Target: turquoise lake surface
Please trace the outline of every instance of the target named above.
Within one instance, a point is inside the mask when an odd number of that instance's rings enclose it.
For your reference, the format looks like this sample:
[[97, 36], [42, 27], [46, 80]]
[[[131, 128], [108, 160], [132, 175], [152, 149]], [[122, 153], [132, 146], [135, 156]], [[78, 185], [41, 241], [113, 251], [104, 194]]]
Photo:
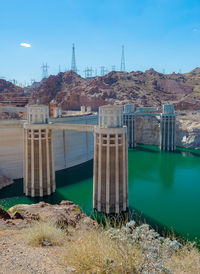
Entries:
[[[200, 151], [189, 149], [179, 148], [174, 152], [161, 152], [157, 146], [144, 146], [140, 145], [135, 149], [129, 149], [129, 202], [130, 210], [135, 210], [139, 216], [154, 227], [173, 229], [178, 235], [191, 240], [200, 240]], [[52, 203], [58, 203], [62, 200], [70, 200], [78, 204], [90, 216], [92, 209], [92, 202], [93, 180], [92, 176], [93, 170], [93, 163], [90, 161], [82, 165], [66, 170], [60, 171], [56, 173], [57, 188], [55, 193], [49, 197], [44, 198], [45, 201]], [[0, 204], [6, 208], [8, 208], [16, 204], [23, 203], [32, 203], [37, 202], [42, 199], [34, 199], [23, 196], [23, 184], [22, 180], [16, 180], [14, 184], [5, 188], [0, 191]]]

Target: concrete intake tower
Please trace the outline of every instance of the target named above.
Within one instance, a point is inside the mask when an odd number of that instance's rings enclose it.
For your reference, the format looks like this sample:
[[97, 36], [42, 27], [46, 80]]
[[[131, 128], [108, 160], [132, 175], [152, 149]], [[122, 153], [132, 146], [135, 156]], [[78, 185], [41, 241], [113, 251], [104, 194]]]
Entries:
[[121, 106], [115, 106], [107, 105], [99, 108], [99, 125], [94, 128], [94, 157], [93, 190], [93, 208], [97, 209], [97, 211], [105, 213], [118, 213], [122, 211], [126, 211], [128, 207], [128, 159], [127, 136], [127, 127], [123, 125], [123, 110]]
[[161, 131], [161, 137], [160, 146], [161, 150], [173, 151], [176, 150], [176, 115], [174, 109], [174, 105], [163, 105], [163, 111], [161, 115], [160, 127]]
[[49, 114], [49, 110], [48, 106], [40, 105], [33, 105], [27, 107], [28, 122], [24, 124], [24, 192], [27, 196], [36, 197], [41, 197], [52, 194], [55, 190], [55, 176], [53, 148], [53, 136], [52, 129], [49, 129], [48, 124]]
[[123, 122], [127, 127], [128, 146], [129, 148], [133, 148], [136, 147], [136, 121], [135, 110], [135, 106], [132, 104], [128, 104], [124, 105]]

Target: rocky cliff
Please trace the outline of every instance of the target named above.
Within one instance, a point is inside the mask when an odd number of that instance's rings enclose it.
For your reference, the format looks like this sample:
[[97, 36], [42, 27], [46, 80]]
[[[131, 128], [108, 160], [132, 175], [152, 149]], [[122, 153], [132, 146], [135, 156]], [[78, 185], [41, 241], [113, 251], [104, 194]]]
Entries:
[[200, 108], [200, 68], [197, 68], [190, 72], [183, 74], [165, 74], [159, 73], [152, 69], [142, 72], [138, 71], [134, 72], [119, 72], [113, 71], [104, 76], [87, 79], [83, 78], [72, 71], [55, 75], [43, 80], [37, 87], [29, 88], [33, 100], [39, 99], [43, 103], [48, 103], [55, 98], [63, 109], [79, 109], [81, 105], [92, 106], [92, 108], [96, 110], [101, 105], [108, 103], [122, 103], [131, 102], [138, 106], [151, 106], [160, 107], [165, 103], [174, 103], [177, 110], [196, 110]]
[[[192, 114], [193, 113], [188, 113], [183, 116], [178, 113], [176, 120], [176, 138], [177, 146], [196, 149], [200, 149], [200, 114], [196, 113]], [[147, 117], [136, 117], [136, 140], [138, 144], [160, 145], [160, 123], [158, 118], [154, 117], [150, 117], [146, 116]]]
[[11, 102], [13, 101], [17, 98], [22, 98], [26, 99], [26, 97], [24, 93], [24, 89], [20, 87], [15, 85], [10, 82], [3, 79], [0, 79], [0, 103], [4, 103], [5, 101], [5, 105], [8, 101], [9, 102], [13, 103]]
[[[70, 71], [56, 75], [52, 75], [38, 83], [28, 87], [26, 90], [31, 97], [32, 101], [39, 99], [41, 103], [49, 103], [52, 99], [56, 99], [61, 107], [65, 110], [68, 109], [79, 109], [81, 105], [91, 106], [95, 111], [101, 105], [108, 103], [122, 103], [131, 102], [138, 106], [151, 106], [160, 107], [165, 103], [174, 103], [176, 110], [195, 110], [200, 109], [200, 68], [196, 68], [190, 72], [182, 74], [178, 73], [167, 74], [157, 73], [154, 69], [150, 69], [144, 72], [139, 71], [127, 72], [119, 72], [113, 71], [102, 77], [84, 78], [72, 71]], [[18, 87], [7, 81], [0, 79], [0, 101], [11, 101], [16, 97], [25, 97], [23, 88]]]

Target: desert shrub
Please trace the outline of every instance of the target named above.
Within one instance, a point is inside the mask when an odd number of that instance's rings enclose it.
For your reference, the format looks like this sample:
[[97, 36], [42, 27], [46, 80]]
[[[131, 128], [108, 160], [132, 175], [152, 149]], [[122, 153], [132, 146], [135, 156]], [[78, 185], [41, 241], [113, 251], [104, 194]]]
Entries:
[[173, 254], [169, 259], [166, 265], [166, 267], [172, 271], [174, 273], [200, 273], [200, 253], [198, 249], [194, 247], [194, 245], [193, 244], [188, 242], [188, 243], [183, 246], [180, 250], [174, 253]]
[[20, 212], [18, 213], [22, 212], [22, 210], [19, 205], [16, 205], [8, 209], [8, 212], [11, 213]]
[[61, 229], [54, 224], [49, 222], [43, 222], [39, 221], [41, 222], [35, 222], [33, 225], [26, 229], [24, 233], [25, 239], [28, 244], [28, 245], [35, 246], [60, 246], [64, 244], [66, 237], [66, 232]]
[[143, 260], [141, 252], [138, 248], [129, 245], [118, 240], [113, 240], [108, 237], [103, 231], [97, 230], [90, 230], [82, 232], [78, 235], [71, 241], [67, 243], [65, 261], [66, 265], [75, 268], [77, 273], [137, 273], [137, 270], [140, 266]]

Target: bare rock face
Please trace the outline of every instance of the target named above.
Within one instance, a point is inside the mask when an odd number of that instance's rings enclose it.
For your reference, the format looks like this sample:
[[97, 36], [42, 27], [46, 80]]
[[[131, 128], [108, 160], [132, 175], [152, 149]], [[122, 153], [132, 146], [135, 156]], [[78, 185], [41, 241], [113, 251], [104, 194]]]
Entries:
[[12, 216], [13, 222], [17, 219], [21, 219], [25, 223], [30, 223], [35, 220], [49, 221], [55, 224], [63, 229], [67, 229], [68, 225], [76, 228], [85, 227], [89, 227], [94, 228], [98, 225], [95, 221], [89, 218], [81, 211], [79, 207], [72, 202], [68, 201], [63, 201], [59, 204], [53, 205], [43, 202], [36, 204], [26, 205], [28, 204], [24, 204], [16, 205], [8, 210], [12, 212], [17, 207], [17, 212]]
[[181, 110], [185, 109], [192, 110], [200, 108], [200, 96], [199, 92], [200, 84], [200, 69], [198, 68], [189, 73], [181, 74], [172, 73], [168, 75], [159, 73], [152, 69], [142, 72], [138, 71], [134, 72], [119, 72], [113, 71], [104, 76], [85, 79], [74, 72], [70, 71], [53, 76], [43, 80], [36, 88], [29, 88], [33, 100], [39, 99], [43, 103], [48, 103], [55, 98], [63, 109], [79, 109], [81, 105], [90, 106], [95, 110], [97, 110], [99, 106], [109, 103], [122, 103], [131, 102], [138, 106], [149, 106], [160, 107], [166, 103], [171, 103], [175, 104], [175, 108]]
[[[72, 71], [70, 71], [56, 75], [52, 75], [38, 83], [28, 87], [25, 89], [31, 96], [31, 101], [33, 102], [39, 99], [41, 103], [47, 104], [54, 98], [64, 110], [69, 109], [79, 110], [81, 105], [90, 106], [95, 110], [97, 110], [99, 106], [109, 103], [122, 103], [131, 102], [138, 106], [152, 106], [161, 108], [162, 104], [173, 103], [176, 110], [195, 110], [200, 109], [200, 68], [197, 68], [188, 73], [180, 74], [173, 73], [168, 75], [157, 72], [152, 68], [144, 72], [139, 71], [127, 72], [119, 72], [113, 71], [102, 77], [98, 76], [93, 78], [87, 79], [83, 78], [79, 75]], [[0, 102], [3, 100], [8, 100], [12, 101], [16, 96], [24, 96], [24, 89], [16, 86], [0, 78]]]
[[0, 219], [6, 220], [11, 219], [11, 217], [8, 212], [1, 208], [0, 209]]
[[137, 117], [136, 120], [136, 141], [139, 145], [140, 144], [159, 145], [160, 141], [160, 126], [159, 121], [156, 117], [152, 117], [146, 116], [144, 117]]
[[[196, 149], [200, 149], [200, 114], [192, 115], [191, 113], [182, 117], [178, 114], [176, 121], [176, 142], [177, 146]], [[136, 142], [139, 144], [157, 145], [158, 147], [160, 144], [160, 122], [158, 118], [145, 116], [146, 117], [137, 117], [136, 120]]]
[[187, 148], [191, 148], [200, 149], [200, 117], [189, 116], [189, 117], [183, 119], [179, 118], [179, 119], [177, 122], [177, 146], [185, 147]]
[[20, 97], [20, 98], [24, 97], [22, 98], [26, 99], [26, 97], [24, 93], [24, 89], [20, 87], [15, 85], [10, 82], [3, 79], [0, 79], [0, 102], [8, 102], [12, 104], [12, 101], [15, 101], [15, 99]]

